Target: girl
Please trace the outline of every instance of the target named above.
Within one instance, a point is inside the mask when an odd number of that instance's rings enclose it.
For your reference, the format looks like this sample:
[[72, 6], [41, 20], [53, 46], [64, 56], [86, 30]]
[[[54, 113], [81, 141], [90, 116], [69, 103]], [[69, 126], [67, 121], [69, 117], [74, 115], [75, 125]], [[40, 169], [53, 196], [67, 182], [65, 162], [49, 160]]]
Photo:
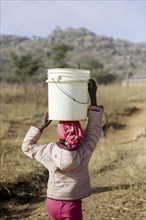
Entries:
[[82, 199], [91, 195], [91, 189], [88, 169], [88, 165], [93, 152], [100, 138], [102, 130], [102, 124], [103, 106], [97, 106], [96, 97], [96, 91], [97, 89], [95, 81], [91, 79], [88, 84], [88, 90], [91, 102], [88, 113], [88, 124], [83, 135], [79, 122], [59, 122], [58, 127], [58, 135], [59, 141], [47, 144], [37, 144], [37, 140], [38, 141], [44, 128], [48, 126], [52, 122], [47, 119], [47, 114], [45, 115], [43, 124], [39, 128], [32, 126], [27, 133], [25, 137], [22, 145], [22, 149], [25, 154], [30, 157], [37, 160], [41, 163], [48, 169], [49, 173], [49, 177], [47, 190], [47, 194], [46, 205], [48, 214], [52, 219], [57, 220], [82, 220]]

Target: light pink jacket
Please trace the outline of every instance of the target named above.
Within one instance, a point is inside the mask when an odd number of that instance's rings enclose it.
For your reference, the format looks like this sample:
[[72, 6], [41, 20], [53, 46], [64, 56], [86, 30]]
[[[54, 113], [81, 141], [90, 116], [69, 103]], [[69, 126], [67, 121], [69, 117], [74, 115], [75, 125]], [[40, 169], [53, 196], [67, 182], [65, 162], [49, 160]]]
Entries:
[[49, 172], [49, 176], [47, 192], [47, 197], [54, 199], [61, 200], [72, 200], [81, 199], [87, 197], [91, 194], [91, 189], [88, 168], [89, 161], [96, 146], [100, 138], [102, 128], [101, 124], [102, 120], [103, 108], [94, 106], [89, 106], [89, 117], [87, 127], [84, 134], [84, 139], [82, 144], [76, 150], [72, 151], [68, 151], [57, 146], [56, 142], [47, 144], [37, 144], [37, 142], [40, 138], [41, 134], [40, 130], [36, 127], [31, 127], [27, 133], [25, 137], [22, 145], [22, 149], [25, 154], [30, 157], [37, 160], [41, 163], [47, 168]]

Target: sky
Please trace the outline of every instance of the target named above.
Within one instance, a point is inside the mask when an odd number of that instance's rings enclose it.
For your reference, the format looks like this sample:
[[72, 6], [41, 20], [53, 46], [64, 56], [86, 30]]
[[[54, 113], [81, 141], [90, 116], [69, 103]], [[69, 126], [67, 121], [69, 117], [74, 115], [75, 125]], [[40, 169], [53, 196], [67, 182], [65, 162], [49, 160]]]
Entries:
[[1, 34], [12, 35], [24, 36], [29, 37], [35, 36], [46, 37], [53, 31], [58, 27], [59, 27], [63, 30], [67, 28], [85, 28], [99, 36], [103, 36], [112, 37], [116, 39], [128, 40], [132, 42], [145, 42], [146, 10], [146, 1], [144, 0], [86, 0], [87, 1], [81, 0], [63, 0], [65, 1], [59, 0], [16, 0], [0, 0], [1, 6]]

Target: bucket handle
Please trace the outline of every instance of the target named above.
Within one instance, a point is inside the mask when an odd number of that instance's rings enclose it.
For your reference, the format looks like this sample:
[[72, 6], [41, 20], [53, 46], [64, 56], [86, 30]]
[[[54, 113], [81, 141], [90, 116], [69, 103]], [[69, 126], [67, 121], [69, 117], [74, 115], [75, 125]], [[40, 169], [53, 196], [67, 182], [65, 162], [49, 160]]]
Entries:
[[77, 100], [71, 96], [60, 86], [55, 82], [53, 78], [52, 79], [52, 80], [54, 83], [58, 88], [59, 90], [60, 88], [60, 92], [61, 91], [68, 97], [74, 101], [80, 104], [88, 104], [89, 103], [89, 99], [88, 98], [87, 102], [81, 102]]

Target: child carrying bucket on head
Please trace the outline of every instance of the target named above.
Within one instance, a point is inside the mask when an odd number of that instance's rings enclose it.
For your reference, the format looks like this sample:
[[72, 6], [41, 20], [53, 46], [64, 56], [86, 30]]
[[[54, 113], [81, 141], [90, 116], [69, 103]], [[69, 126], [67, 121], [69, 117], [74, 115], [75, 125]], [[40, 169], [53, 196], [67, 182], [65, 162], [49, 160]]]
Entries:
[[79, 122], [59, 122], [58, 127], [58, 135], [59, 141], [57, 142], [46, 144], [37, 144], [37, 140], [38, 141], [44, 128], [48, 126], [51, 121], [47, 119], [47, 113], [44, 118], [44, 122], [40, 128], [34, 127], [32, 126], [27, 133], [24, 139], [22, 146], [24, 153], [28, 156], [37, 160], [41, 163], [48, 169], [49, 173], [49, 178], [48, 183], [46, 205], [48, 214], [52, 219], [57, 220], [82, 220], [82, 199], [89, 196], [91, 193], [91, 189], [88, 169], [88, 165], [93, 152], [100, 138], [102, 129], [102, 124], [103, 106], [97, 106], [96, 97], [96, 91], [97, 89], [95, 81], [89, 80], [88, 86], [88, 90], [91, 101], [88, 113], [88, 122], [84, 135]]

